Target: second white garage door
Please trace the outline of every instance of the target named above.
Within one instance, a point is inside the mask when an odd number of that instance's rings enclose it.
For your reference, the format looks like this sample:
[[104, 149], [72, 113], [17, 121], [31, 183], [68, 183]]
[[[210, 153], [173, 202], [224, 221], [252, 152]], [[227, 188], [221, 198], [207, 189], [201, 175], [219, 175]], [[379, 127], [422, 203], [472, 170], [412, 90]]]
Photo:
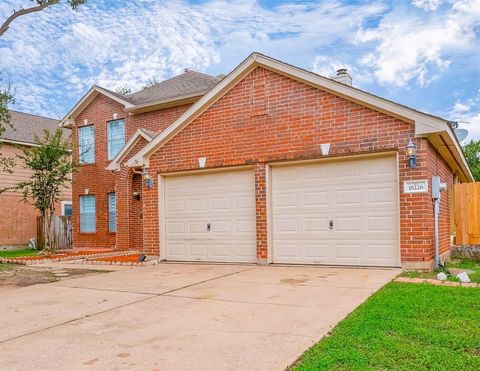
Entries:
[[223, 172], [165, 177], [164, 189], [165, 211], [165, 232], [166, 260], [189, 261], [246, 262], [256, 262], [256, 239], [255, 216], [254, 175], [252, 170]]
[[323, 162], [313, 164], [272, 167], [273, 258], [274, 262], [283, 263], [348, 265], [383, 266], [399, 266], [398, 225], [398, 189], [396, 157], [392, 156], [385, 157], [365, 157], [361, 159]]

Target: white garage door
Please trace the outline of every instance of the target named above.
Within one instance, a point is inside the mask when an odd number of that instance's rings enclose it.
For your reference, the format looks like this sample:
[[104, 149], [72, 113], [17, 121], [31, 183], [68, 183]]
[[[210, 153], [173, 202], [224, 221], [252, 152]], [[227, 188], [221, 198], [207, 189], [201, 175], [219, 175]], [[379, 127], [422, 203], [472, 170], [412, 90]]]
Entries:
[[256, 262], [256, 238], [255, 215], [254, 180], [253, 170], [213, 173], [206, 173], [195, 175], [165, 177], [165, 232], [166, 260], [191, 261], [242, 262]]
[[382, 266], [399, 266], [398, 186], [396, 158], [392, 156], [386, 157], [366, 157], [357, 159], [302, 165], [276, 167], [272, 168], [273, 250], [273, 261], [281, 263], [316, 264]]

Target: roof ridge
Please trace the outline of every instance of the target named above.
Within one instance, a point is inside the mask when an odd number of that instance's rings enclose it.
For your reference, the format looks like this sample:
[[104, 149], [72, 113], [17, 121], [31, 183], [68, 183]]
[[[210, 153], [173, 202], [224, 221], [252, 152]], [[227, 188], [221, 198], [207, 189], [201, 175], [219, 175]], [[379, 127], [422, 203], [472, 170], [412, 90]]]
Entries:
[[53, 118], [37, 114], [29, 113], [20, 111], [13, 109], [8, 109], [8, 111], [15, 112], [21, 114], [32, 116], [33, 116], [50, 120], [60, 122], [61, 119]]

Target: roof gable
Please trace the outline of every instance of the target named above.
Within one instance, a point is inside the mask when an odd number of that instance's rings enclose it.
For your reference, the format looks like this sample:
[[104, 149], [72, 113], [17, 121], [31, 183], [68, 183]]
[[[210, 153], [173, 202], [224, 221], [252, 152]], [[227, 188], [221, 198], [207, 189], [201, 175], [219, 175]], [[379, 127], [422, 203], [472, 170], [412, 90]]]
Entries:
[[156, 135], [157, 134], [149, 130], [143, 129], [138, 129], [135, 133], [129, 140], [122, 148], [119, 152], [109, 164], [106, 169], [112, 171], [116, 171], [120, 170], [122, 160], [126, 157], [139, 141], [143, 137], [147, 142], [151, 142]]
[[74, 118], [84, 109], [100, 94], [106, 96], [122, 105], [126, 108], [130, 108], [134, 106], [125, 96], [119, 94], [106, 89], [96, 85], [90, 89], [64, 117], [60, 122], [60, 125], [65, 127], [74, 126]]
[[464, 157], [457, 139], [446, 121], [438, 117], [424, 113], [333, 80], [274, 59], [258, 53], [253, 53], [211, 90], [193, 105], [181, 116], [137, 154], [128, 161], [127, 165], [132, 167], [147, 166], [150, 155], [164, 145], [179, 132], [193, 121], [223, 96], [242, 79], [259, 66], [325, 91], [375, 110], [403, 120], [415, 126], [415, 132], [417, 136], [427, 136], [442, 132], [446, 133], [451, 141], [450, 145], [455, 147], [455, 157], [466, 179], [474, 179]]

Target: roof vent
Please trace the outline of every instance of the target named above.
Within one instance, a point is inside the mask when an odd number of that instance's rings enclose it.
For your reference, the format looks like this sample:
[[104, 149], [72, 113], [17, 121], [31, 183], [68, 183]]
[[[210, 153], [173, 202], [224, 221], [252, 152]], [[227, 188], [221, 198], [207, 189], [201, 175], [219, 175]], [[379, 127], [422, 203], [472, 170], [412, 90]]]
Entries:
[[345, 68], [340, 68], [342, 69], [338, 69], [336, 74], [332, 79], [336, 81], [344, 84], [350, 86], [352, 86], [352, 78], [347, 69]]
[[190, 71], [190, 69], [188, 68], [184, 68], [184, 72], [186, 73]]

